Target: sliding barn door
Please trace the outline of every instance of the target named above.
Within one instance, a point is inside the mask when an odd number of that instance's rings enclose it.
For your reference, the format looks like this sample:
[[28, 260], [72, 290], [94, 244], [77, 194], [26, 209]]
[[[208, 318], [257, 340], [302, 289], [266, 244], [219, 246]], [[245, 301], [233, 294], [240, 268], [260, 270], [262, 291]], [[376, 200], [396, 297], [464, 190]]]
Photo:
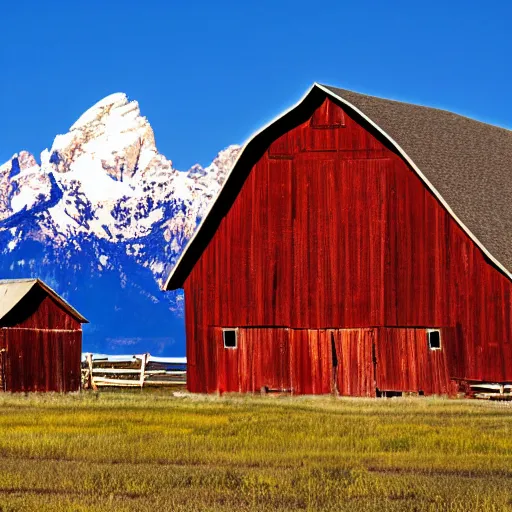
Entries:
[[217, 390], [221, 392], [259, 392], [263, 390], [270, 392], [290, 392], [292, 387], [290, 376], [290, 342], [289, 329], [283, 328], [240, 328], [236, 330], [236, 346], [226, 346], [223, 328], [215, 327], [212, 332], [216, 345]]
[[335, 379], [337, 391], [341, 396], [363, 396], [372, 397], [376, 396], [375, 373], [375, 331], [371, 329], [341, 329], [330, 331], [332, 340]]
[[291, 352], [292, 392], [295, 394], [330, 394], [333, 390], [333, 373], [331, 339], [329, 330], [321, 329], [302, 329], [298, 330], [290, 330], [291, 336]]
[[427, 340], [427, 330], [423, 328], [379, 328], [376, 346], [376, 356], [377, 360], [376, 375], [376, 386], [381, 391], [414, 392], [422, 392], [426, 395], [437, 394], [452, 394], [456, 393], [456, 387], [450, 379], [447, 361], [447, 355], [446, 345], [450, 342], [450, 329], [441, 329], [441, 343], [438, 349], [432, 350], [429, 346]]

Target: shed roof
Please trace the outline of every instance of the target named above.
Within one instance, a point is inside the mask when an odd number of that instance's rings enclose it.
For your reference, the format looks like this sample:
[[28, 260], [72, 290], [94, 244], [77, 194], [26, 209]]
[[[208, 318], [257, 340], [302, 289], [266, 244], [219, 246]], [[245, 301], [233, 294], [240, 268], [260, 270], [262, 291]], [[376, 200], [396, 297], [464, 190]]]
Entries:
[[79, 313], [52, 289], [42, 281], [38, 279], [31, 278], [27, 279], [12, 279], [0, 280], [0, 321], [35, 287], [39, 287], [49, 295], [68, 313], [81, 323], [88, 323], [88, 320]]
[[322, 92], [362, 118], [381, 134], [409, 164], [465, 231], [500, 271], [510, 278], [512, 266], [512, 131], [478, 121], [444, 110], [379, 98], [315, 83], [299, 103], [278, 117], [257, 133], [246, 143], [216, 199], [168, 277], [164, 289], [174, 289], [181, 286], [211, 237], [212, 229], [204, 229], [209, 217], [223, 210], [216, 205], [228, 182], [239, 171], [243, 161], [243, 156], [267, 130], [277, 123], [282, 122], [295, 111], [303, 107], [309, 97]]

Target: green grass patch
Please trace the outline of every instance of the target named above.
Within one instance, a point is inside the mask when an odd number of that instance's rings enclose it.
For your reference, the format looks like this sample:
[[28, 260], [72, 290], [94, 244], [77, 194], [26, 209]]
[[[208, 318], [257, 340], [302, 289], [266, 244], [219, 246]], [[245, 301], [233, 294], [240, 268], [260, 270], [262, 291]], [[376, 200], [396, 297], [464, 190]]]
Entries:
[[512, 510], [512, 404], [428, 398], [373, 400], [324, 397], [216, 397], [194, 396], [173, 397], [165, 391], [146, 393], [134, 391], [128, 393], [106, 392], [75, 395], [0, 395], [0, 512], [13, 511], [195, 511], [336, 510], [357, 511], [499, 511]]

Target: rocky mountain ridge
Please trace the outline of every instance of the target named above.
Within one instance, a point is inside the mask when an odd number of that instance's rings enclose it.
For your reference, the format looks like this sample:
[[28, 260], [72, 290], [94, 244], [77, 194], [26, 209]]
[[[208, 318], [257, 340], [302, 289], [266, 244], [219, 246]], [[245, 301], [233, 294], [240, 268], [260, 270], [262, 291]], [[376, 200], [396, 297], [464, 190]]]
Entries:
[[[171, 161], [158, 152], [153, 131], [147, 119], [141, 115], [139, 105], [120, 92], [105, 98], [86, 111], [70, 128], [66, 134], [57, 135], [51, 147], [41, 152], [40, 165], [29, 152], [21, 151], [0, 167], [0, 248], [3, 258], [3, 277], [40, 276], [83, 312], [92, 321], [84, 335], [84, 349], [111, 352], [126, 348], [150, 350], [156, 338], [160, 339], [158, 353], [183, 355], [184, 349], [183, 335], [176, 336], [177, 327], [182, 332], [182, 296], [178, 294], [162, 294], [158, 287], [215, 196], [238, 155], [240, 147], [233, 145], [220, 152], [208, 167], [195, 165], [186, 172], [175, 169]], [[112, 321], [124, 322], [129, 303], [149, 315], [136, 329], [119, 336]], [[143, 329], [156, 315], [162, 326]], [[108, 302], [97, 300], [97, 296], [104, 296]], [[143, 333], [152, 332], [151, 338]]]

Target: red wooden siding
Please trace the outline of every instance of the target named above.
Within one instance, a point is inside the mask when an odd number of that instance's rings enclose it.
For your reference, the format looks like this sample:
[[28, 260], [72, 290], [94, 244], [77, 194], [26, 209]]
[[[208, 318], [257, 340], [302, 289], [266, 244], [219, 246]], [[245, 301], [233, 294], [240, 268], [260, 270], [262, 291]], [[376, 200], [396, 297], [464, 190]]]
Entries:
[[332, 354], [330, 339], [326, 330], [292, 330], [291, 346], [292, 350], [291, 366], [292, 370], [292, 392], [299, 394], [325, 394], [332, 392], [332, 377], [333, 377], [331, 360]]
[[[429, 350], [425, 329], [385, 328], [351, 329], [294, 329], [270, 328], [239, 328], [238, 333], [238, 343], [236, 348], [224, 348], [222, 328], [211, 328], [209, 333], [211, 345], [216, 346], [217, 382], [212, 384], [212, 388], [221, 392], [237, 392], [284, 391], [296, 394], [320, 394], [337, 393], [344, 396], [376, 396], [377, 392], [393, 391], [420, 392], [427, 394], [453, 394], [457, 391], [448, 374], [445, 350]], [[443, 344], [447, 341], [443, 332]]]
[[80, 387], [81, 331], [52, 331], [36, 329], [14, 329], [1, 329], [0, 341], [1, 347], [5, 349], [5, 390], [10, 391], [20, 391], [24, 392], [35, 391], [78, 391]]
[[11, 325], [26, 328], [38, 328], [55, 329], [80, 330], [81, 326], [80, 322], [74, 318], [59, 305], [51, 296], [47, 295], [41, 290], [36, 289], [28, 294], [27, 300], [23, 299], [13, 312], [7, 318], [2, 321], [3, 325]]
[[343, 396], [367, 396], [371, 397], [376, 395], [375, 370], [374, 351], [375, 333], [374, 329], [345, 329], [331, 332], [334, 339], [338, 363], [336, 371], [336, 381], [338, 393]]
[[[450, 380], [446, 358], [446, 350], [430, 350], [428, 346], [425, 329], [383, 328], [378, 330], [376, 345], [376, 387], [382, 391], [393, 391], [422, 392], [426, 394], [453, 394], [457, 391]], [[447, 332], [442, 332], [442, 343], [449, 343]]]
[[238, 348], [227, 350], [224, 346], [221, 328], [214, 328], [210, 330], [211, 341], [217, 348], [218, 381], [216, 389], [220, 391], [260, 392], [264, 387], [267, 391], [285, 391], [301, 394], [323, 394], [333, 391], [331, 348], [329, 333], [325, 330], [292, 330], [284, 328], [241, 328], [238, 332]]
[[0, 367], [3, 390], [28, 392], [33, 391], [78, 391], [80, 387], [80, 367], [82, 344], [82, 335], [81, 324], [60, 307], [54, 300], [39, 289], [35, 289], [28, 294], [2, 322], [3, 327], [0, 328], [0, 349], [5, 349], [1, 361], [3, 368]]
[[238, 347], [234, 349], [225, 349], [221, 328], [215, 328], [211, 330], [212, 342], [217, 348], [217, 359], [219, 366], [223, 370], [218, 372], [218, 379], [217, 390], [222, 391], [233, 391], [250, 392], [259, 391], [265, 387], [271, 390], [291, 389], [290, 341], [288, 329], [238, 329]]
[[[311, 119], [291, 129], [273, 143], [253, 167], [234, 202], [185, 283], [187, 346], [190, 391], [215, 391], [223, 381], [225, 355], [209, 334], [214, 327], [259, 327], [251, 346], [264, 345], [277, 359], [282, 348], [282, 339], [268, 340], [275, 328], [314, 330], [376, 328], [442, 328], [446, 334], [441, 355], [421, 355], [415, 335], [407, 333], [402, 346], [410, 348], [415, 367], [426, 373], [422, 383], [424, 393], [444, 391], [447, 387], [446, 378], [512, 382], [511, 282], [495, 269], [401, 157], [388, 148], [354, 114], [328, 100], [311, 115]], [[300, 350], [293, 363], [308, 369], [294, 387], [301, 392], [325, 392], [327, 385], [314, 383], [319, 370], [315, 365], [315, 343], [302, 332], [288, 339], [288, 351]], [[379, 382], [395, 386], [418, 385], [418, 370], [404, 368], [402, 356], [390, 351], [386, 358], [386, 373], [377, 374]], [[362, 370], [365, 336], [357, 342], [335, 341], [361, 353], [350, 358], [355, 372]], [[357, 391], [339, 378], [342, 392], [360, 394], [372, 393], [360, 378]], [[254, 365], [238, 367], [244, 382], [251, 377], [244, 372], [254, 372]]]

